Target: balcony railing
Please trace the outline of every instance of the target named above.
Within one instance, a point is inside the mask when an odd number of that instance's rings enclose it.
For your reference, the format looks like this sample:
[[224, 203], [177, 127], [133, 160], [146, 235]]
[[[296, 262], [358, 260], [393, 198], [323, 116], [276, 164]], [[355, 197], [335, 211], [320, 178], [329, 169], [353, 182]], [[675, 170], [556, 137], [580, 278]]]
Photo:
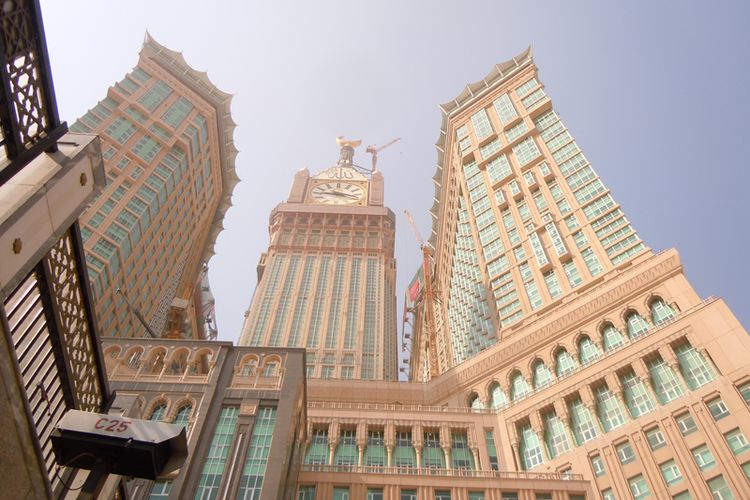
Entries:
[[6, 182], [34, 158], [44, 151], [55, 151], [57, 140], [67, 131], [67, 125], [59, 120], [42, 22], [38, 0], [4, 0], [0, 12], [0, 145], [0, 186]]
[[301, 472], [336, 473], [345, 473], [391, 475], [441, 476], [446, 477], [483, 478], [493, 478], [513, 480], [523, 479], [530, 480], [572, 480], [583, 481], [583, 475], [568, 473], [553, 473], [518, 471], [475, 470], [459, 468], [448, 469], [444, 468], [401, 467], [344, 465], [302, 464]]
[[466, 407], [433, 406], [423, 405], [382, 403], [344, 402], [308, 401], [307, 408], [359, 410], [390, 411], [415, 412], [424, 413], [424, 412], [462, 414], [494, 414], [498, 412], [494, 409], [474, 409]]

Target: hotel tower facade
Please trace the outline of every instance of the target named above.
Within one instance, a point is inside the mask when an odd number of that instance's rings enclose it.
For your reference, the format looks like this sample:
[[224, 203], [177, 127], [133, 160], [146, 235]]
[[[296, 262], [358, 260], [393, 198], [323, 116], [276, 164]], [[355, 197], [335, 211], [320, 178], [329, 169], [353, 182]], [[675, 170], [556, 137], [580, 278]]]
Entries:
[[130, 73], [108, 90], [106, 97], [73, 124], [71, 131], [96, 134], [100, 137], [108, 185], [81, 217], [81, 231], [85, 244], [87, 263], [102, 336], [141, 337], [149, 335], [137, 316], [142, 317], [156, 337], [166, 335], [189, 338], [215, 338], [212, 297], [207, 285], [206, 268], [225, 213], [231, 205], [231, 193], [238, 180], [234, 165], [237, 151], [233, 143], [234, 124], [230, 114], [231, 95], [218, 90], [205, 74], [190, 67], [180, 53], [166, 49], [147, 34], [138, 62]]

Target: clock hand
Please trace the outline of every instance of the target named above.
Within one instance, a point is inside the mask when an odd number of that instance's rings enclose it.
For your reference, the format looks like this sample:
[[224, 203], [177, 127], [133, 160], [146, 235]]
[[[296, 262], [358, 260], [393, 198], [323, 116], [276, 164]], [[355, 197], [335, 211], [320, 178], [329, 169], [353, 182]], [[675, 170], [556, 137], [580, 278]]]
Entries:
[[333, 195], [340, 196], [344, 196], [350, 198], [359, 198], [355, 195], [354, 195], [347, 193], [336, 191], [332, 190], [332, 191], [327, 192]]

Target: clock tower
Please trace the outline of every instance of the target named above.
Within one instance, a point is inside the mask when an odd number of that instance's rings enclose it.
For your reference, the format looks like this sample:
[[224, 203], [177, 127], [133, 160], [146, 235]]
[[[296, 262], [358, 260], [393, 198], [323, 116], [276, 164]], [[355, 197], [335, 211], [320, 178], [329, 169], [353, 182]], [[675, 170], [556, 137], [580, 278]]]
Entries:
[[313, 175], [305, 168], [296, 173], [287, 201], [276, 206], [270, 215], [270, 245], [258, 263], [258, 284], [245, 320], [240, 340], [240, 345], [302, 347], [307, 349], [307, 378], [329, 378], [387, 380], [397, 380], [397, 345], [395, 284], [396, 274], [394, 254], [395, 218], [393, 212], [384, 206], [384, 177], [378, 170], [370, 171], [353, 163], [354, 151], [361, 141], [344, 141], [339, 137], [340, 157], [337, 163]]

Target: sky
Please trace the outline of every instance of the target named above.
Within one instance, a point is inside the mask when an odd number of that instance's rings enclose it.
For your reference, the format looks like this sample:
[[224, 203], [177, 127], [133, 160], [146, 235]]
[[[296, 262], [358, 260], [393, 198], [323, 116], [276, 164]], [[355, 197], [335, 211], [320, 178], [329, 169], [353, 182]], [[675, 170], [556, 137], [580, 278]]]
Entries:
[[[220, 339], [236, 341], [256, 283], [255, 265], [268, 244], [267, 224], [270, 210], [287, 197], [295, 171], [307, 166], [313, 173], [337, 162], [336, 135], [379, 146], [399, 136], [402, 140], [379, 153], [379, 168], [385, 176], [386, 202], [398, 217], [396, 246], [399, 298], [422, 259], [417, 242], [402, 213], [409, 209], [425, 239], [429, 236], [437, 137], [441, 119], [440, 104], [454, 99], [468, 83], [483, 79], [495, 64], [510, 59], [531, 44], [541, 80], [563, 120], [646, 244], [656, 251], [677, 247], [687, 276], [701, 297], [722, 296], [745, 327], [750, 326], [749, 224], [750, 169], [744, 147], [748, 142], [750, 48], [750, 1], [699, 2], [489, 1], [253, 1], [131, 0], [127, 2], [41, 0], [60, 116], [70, 124], [91, 107], [136, 64], [146, 30], [161, 44], [183, 53], [190, 66], [206, 72], [217, 88], [233, 94], [232, 114], [238, 125], [233, 139], [240, 152], [235, 166], [242, 181], [236, 188], [208, 271], [215, 299]], [[361, 146], [354, 162], [367, 165], [370, 159]]]

